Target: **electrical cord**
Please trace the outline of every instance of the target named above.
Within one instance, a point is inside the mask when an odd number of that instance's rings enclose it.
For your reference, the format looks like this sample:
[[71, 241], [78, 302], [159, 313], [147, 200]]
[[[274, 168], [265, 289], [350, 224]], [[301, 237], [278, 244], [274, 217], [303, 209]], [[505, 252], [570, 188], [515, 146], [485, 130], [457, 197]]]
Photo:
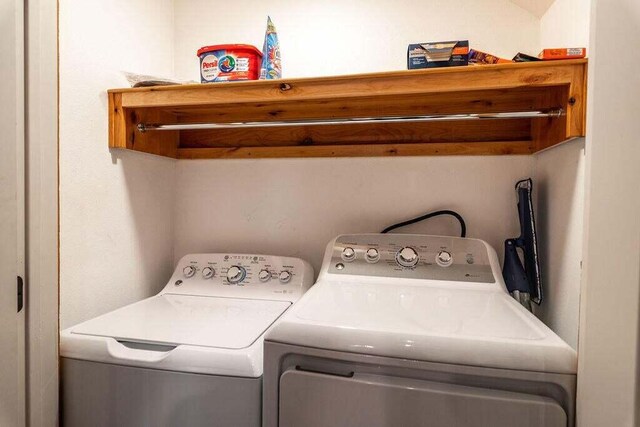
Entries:
[[440, 210], [425, 214], [421, 216], [398, 223], [392, 225], [388, 227], [381, 231], [382, 234], [387, 233], [395, 229], [413, 224], [434, 217], [444, 215], [449, 215], [455, 217], [459, 221], [461, 230], [460, 237], [466, 237], [466, 225], [464, 220], [461, 215], [454, 211], [450, 210]]

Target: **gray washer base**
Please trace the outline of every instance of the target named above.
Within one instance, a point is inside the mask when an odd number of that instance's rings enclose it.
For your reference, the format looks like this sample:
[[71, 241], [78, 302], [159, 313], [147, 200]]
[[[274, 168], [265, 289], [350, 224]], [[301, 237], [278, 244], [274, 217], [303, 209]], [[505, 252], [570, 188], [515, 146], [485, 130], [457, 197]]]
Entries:
[[204, 426], [235, 427], [260, 427], [261, 421], [262, 379], [210, 375], [176, 372], [109, 364], [65, 358], [61, 358], [62, 372], [61, 383], [62, 425], [66, 427], [147, 427], [195, 427]]

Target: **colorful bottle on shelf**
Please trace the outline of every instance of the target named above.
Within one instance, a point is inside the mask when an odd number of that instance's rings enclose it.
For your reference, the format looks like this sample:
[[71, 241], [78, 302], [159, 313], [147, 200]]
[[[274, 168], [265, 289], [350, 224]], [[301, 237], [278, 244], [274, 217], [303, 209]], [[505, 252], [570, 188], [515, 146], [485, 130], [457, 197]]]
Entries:
[[260, 79], [280, 79], [282, 76], [280, 49], [277, 32], [273, 23], [269, 17], [268, 17], [263, 49], [262, 63], [260, 71]]

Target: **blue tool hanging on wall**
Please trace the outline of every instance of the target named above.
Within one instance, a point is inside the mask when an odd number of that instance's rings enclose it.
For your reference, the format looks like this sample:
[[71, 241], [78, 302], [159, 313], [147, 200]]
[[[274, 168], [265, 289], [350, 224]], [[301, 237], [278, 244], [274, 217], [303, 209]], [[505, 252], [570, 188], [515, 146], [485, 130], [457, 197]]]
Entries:
[[[543, 299], [543, 292], [541, 279], [535, 222], [532, 199], [532, 191], [533, 183], [530, 178], [517, 182], [515, 187], [518, 199], [517, 207], [519, 216], [520, 228], [520, 237], [505, 240], [505, 250], [503, 270], [503, 275], [507, 288], [511, 295], [530, 311], [532, 310], [531, 302], [540, 305]], [[522, 259], [518, 252], [518, 247], [522, 253]]]

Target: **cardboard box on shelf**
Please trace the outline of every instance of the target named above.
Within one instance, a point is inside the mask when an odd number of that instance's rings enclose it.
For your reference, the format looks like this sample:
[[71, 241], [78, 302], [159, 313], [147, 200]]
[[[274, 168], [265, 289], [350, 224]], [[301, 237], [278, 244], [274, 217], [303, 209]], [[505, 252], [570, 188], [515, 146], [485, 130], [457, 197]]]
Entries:
[[578, 59], [586, 57], [586, 48], [555, 48], [553, 49], [543, 49], [538, 56], [540, 59], [545, 60], [572, 59]]
[[513, 61], [501, 58], [494, 55], [473, 49], [470, 49], [468, 58], [468, 62], [471, 64], [485, 65], [488, 64], [511, 63]]
[[407, 62], [408, 69], [417, 69], [441, 67], [460, 66], [468, 65], [469, 45], [468, 39], [460, 41], [455, 41], [433, 42], [413, 44], [408, 45]]
[[541, 61], [541, 59], [537, 57], [529, 55], [519, 52], [514, 56], [513, 61], [516, 62], [532, 62]]

